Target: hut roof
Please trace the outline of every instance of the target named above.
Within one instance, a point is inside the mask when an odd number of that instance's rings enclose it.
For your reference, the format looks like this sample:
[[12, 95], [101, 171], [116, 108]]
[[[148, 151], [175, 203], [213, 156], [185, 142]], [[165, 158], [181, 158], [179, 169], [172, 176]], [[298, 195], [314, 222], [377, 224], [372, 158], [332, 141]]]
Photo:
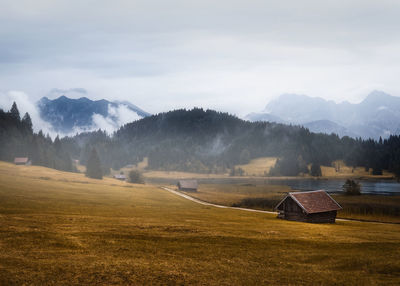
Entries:
[[180, 180], [178, 183], [180, 187], [180, 188], [189, 189], [196, 189], [198, 188], [198, 184], [197, 180]]
[[28, 157], [15, 157], [14, 159], [14, 163], [27, 163], [29, 161]]
[[319, 191], [297, 192], [291, 192], [275, 207], [277, 208], [287, 197], [291, 197], [303, 210], [309, 214], [314, 213], [324, 212], [338, 210], [343, 209], [328, 193], [323, 190], [317, 190]]
[[113, 176], [115, 179], [121, 179], [125, 180], [126, 178], [127, 177], [123, 174], [117, 174]]

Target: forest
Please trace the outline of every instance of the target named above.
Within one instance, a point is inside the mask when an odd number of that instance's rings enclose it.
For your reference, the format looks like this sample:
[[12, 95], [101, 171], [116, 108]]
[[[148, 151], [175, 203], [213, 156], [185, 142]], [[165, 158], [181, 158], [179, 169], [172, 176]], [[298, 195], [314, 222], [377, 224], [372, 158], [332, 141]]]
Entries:
[[365, 140], [346, 137], [339, 138], [336, 134], [316, 134], [303, 127], [266, 122], [251, 122], [242, 120], [231, 114], [197, 108], [187, 110], [181, 109], [146, 117], [123, 126], [112, 135], [100, 130], [78, 134], [74, 136], [53, 139], [41, 131], [37, 133], [33, 132], [30, 116], [26, 114], [21, 118], [15, 102], [9, 111], [0, 110], [0, 160], [13, 161], [14, 157], [28, 156], [34, 164], [67, 171], [76, 171], [72, 160], [77, 160], [85, 166], [92, 148], [97, 149], [104, 175], [112, 168], [116, 170], [128, 164], [135, 164], [148, 156], [150, 170], [173, 170], [206, 173], [225, 173], [231, 171], [235, 165], [248, 163], [252, 159], [260, 157], [279, 157], [278, 162], [269, 175], [280, 176], [292, 176], [309, 172], [307, 166], [312, 163], [313, 175], [319, 175], [318, 170], [319, 165], [329, 165], [336, 160], [344, 160], [348, 166], [362, 166], [367, 169], [372, 168], [374, 174], [379, 175], [385, 169], [400, 177], [400, 136], [393, 135], [386, 139], [374, 140]]

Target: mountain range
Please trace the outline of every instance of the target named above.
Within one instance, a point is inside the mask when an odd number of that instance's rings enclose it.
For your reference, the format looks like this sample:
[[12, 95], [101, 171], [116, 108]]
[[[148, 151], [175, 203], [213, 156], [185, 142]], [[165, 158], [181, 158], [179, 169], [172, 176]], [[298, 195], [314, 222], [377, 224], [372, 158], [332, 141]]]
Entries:
[[69, 134], [73, 132], [84, 131], [88, 131], [96, 129], [104, 129], [104, 125], [109, 125], [115, 129], [126, 123], [151, 115], [128, 101], [118, 101], [98, 100], [94, 101], [84, 97], [77, 99], [72, 99], [65, 96], [61, 96], [53, 100], [46, 97], [41, 98], [37, 103], [40, 115], [43, 120], [51, 124], [54, 131], [65, 134]]
[[[244, 118], [250, 121], [266, 121], [287, 124], [301, 125], [313, 132], [329, 134], [333, 133], [344, 136], [379, 139], [388, 137], [392, 134], [400, 134], [400, 97], [396, 97], [380, 91], [372, 91], [362, 102], [355, 104], [347, 102], [337, 103], [316, 97], [294, 94], [283, 94], [278, 98], [269, 102], [262, 112], [249, 114]], [[41, 98], [37, 103], [41, 118], [51, 124], [53, 130], [59, 133], [68, 134], [99, 129], [107, 129], [107, 131], [114, 131], [125, 124], [151, 115], [128, 101], [91, 100], [85, 97], [74, 99], [62, 96], [52, 100], [46, 97]]]
[[310, 97], [305, 95], [291, 94], [283, 94], [279, 98], [268, 103], [264, 110], [259, 113], [252, 113], [247, 115], [246, 119], [252, 121], [267, 121], [280, 123], [301, 125], [309, 129], [313, 132], [329, 133], [335, 133], [340, 136], [344, 136], [379, 139], [379, 137], [386, 138], [393, 134], [400, 134], [400, 97], [395, 97], [381, 91], [373, 91], [361, 102], [357, 104], [353, 104], [348, 102], [337, 103], [316, 97]]

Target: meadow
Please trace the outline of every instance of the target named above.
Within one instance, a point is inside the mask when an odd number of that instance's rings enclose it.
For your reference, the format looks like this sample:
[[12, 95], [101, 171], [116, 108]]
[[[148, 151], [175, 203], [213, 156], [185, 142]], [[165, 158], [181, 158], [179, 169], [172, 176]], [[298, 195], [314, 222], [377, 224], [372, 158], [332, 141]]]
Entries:
[[[188, 192], [187, 194], [191, 196], [204, 201], [222, 205], [274, 211], [274, 207], [283, 199], [288, 192], [294, 192], [289, 186], [277, 185], [271, 185], [253, 184], [201, 184], [199, 188], [198, 192]], [[338, 218], [365, 220], [383, 222], [400, 223], [400, 196], [370, 195], [352, 196], [348, 196], [340, 194], [332, 194], [332, 196], [344, 209], [338, 212]], [[177, 187], [170, 186], [172, 189]]]
[[275, 215], [247, 212], [231, 209], [220, 209], [191, 202], [152, 185], [135, 185], [108, 178], [101, 180], [88, 179], [82, 174], [67, 173], [36, 166], [18, 166], [0, 162], [0, 285], [85, 285], [89, 284], [104, 285], [338, 285], [400, 285], [400, 225], [341, 221], [334, 224], [307, 224], [276, 219]]
[[[140, 170], [149, 181], [156, 182], [161, 182], [165, 183], [175, 181], [178, 179], [200, 179], [209, 182], [219, 182], [251, 180], [256, 180], [261, 181], [267, 178], [270, 179], [284, 179], [315, 178], [308, 174], [300, 174], [297, 176], [269, 176], [270, 169], [275, 166], [278, 158], [276, 157], [262, 157], [251, 160], [249, 163], [234, 166], [235, 169], [242, 169], [243, 173], [241, 176], [237, 174], [235, 176], [231, 176], [229, 168], [225, 173], [199, 173], [176, 171], [154, 170], [147, 170], [148, 162], [147, 158], [146, 158], [136, 166], [129, 168], [122, 168], [118, 171], [112, 170], [112, 175], [121, 172], [127, 173], [132, 169]], [[321, 170], [322, 176], [318, 178], [331, 179], [340, 179], [351, 178], [360, 180], [361, 179], [394, 179], [394, 174], [387, 171], [383, 171], [382, 175], [372, 175], [372, 169], [365, 170], [365, 167], [355, 167], [347, 166], [342, 159], [332, 162], [331, 166], [321, 166]], [[84, 166], [78, 166], [78, 169], [84, 170]], [[311, 165], [309, 165], [307, 169], [311, 170]]]

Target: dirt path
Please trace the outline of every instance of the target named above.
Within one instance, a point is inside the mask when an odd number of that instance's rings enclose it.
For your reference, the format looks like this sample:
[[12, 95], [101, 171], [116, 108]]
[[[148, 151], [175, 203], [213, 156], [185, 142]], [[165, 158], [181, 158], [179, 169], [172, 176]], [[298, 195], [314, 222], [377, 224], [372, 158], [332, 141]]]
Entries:
[[234, 207], [227, 206], [210, 203], [194, 198], [190, 196], [177, 191], [171, 189], [166, 187], [160, 187], [163, 189], [177, 195], [194, 202], [204, 205], [211, 206], [219, 208], [230, 209], [234, 209], [252, 212], [265, 213], [269, 214], [273, 214], [277, 215], [277, 212], [267, 211], [251, 209], [246, 208]]
[[[216, 207], [219, 208], [229, 209], [233, 209], [252, 212], [262, 213], [273, 214], [277, 215], [277, 212], [259, 210], [244, 208], [237, 207], [233, 207], [221, 205], [210, 203], [197, 199], [185, 194], [171, 189], [166, 187], [161, 187], [161, 189], [163, 189], [174, 194], [199, 204]], [[337, 221], [342, 221], [353, 222], [351, 221], [369, 223], [388, 224], [398, 224], [400, 223], [382, 222], [364, 220], [350, 219], [346, 219], [336, 218]]]

